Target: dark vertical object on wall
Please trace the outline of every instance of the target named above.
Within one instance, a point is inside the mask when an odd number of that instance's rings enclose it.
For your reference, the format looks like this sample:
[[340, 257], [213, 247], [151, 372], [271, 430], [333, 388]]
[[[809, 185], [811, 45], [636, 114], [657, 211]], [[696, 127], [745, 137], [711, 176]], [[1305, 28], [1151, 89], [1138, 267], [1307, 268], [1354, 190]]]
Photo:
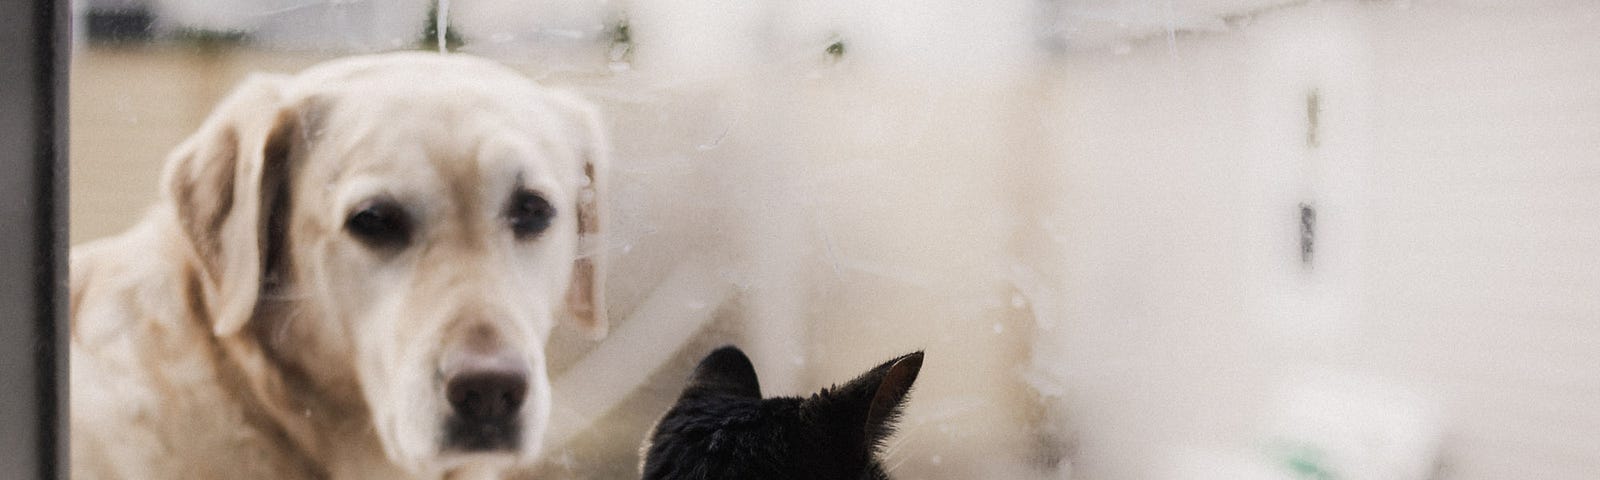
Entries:
[[[1309, 270], [1313, 266], [1316, 229], [1316, 208], [1312, 200], [1305, 200], [1298, 205], [1299, 227], [1299, 244], [1300, 260], [1303, 267]], [[1307, 151], [1315, 151], [1321, 144], [1320, 128], [1321, 102], [1320, 90], [1313, 88], [1307, 93], [1305, 102], [1307, 124], [1305, 140]]]
[[1313, 89], [1307, 94], [1306, 101], [1307, 126], [1306, 137], [1306, 144], [1308, 149], [1316, 149], [1320, 144], [1320, 125], [1321, 103], [1320, 90]]
[[1312, 265], [1313, 256], [1315, 244], [1316, 212], [1315, 207], [1307, 203], [1302, 203], [1297, 207], [1299, 208], [1300, 230], [1300, 258], [1303, 265], [1308, 268]]
[[65, 289], [66, 125], [65, 118], [69, 4], [47, 0], [7, 0], [0, 4], [0, 117], [0, 225], [0, 470], [8, 478], [65, 479], [67, 471], [66, 412]]

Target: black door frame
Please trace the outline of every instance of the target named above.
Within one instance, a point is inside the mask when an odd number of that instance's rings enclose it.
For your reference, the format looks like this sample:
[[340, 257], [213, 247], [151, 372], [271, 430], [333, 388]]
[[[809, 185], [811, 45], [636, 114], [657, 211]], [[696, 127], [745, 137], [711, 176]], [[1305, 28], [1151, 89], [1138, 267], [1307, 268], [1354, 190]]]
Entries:
[[18, 478], [63, 479], [67, 478], [67, 380], [65, 283], [66, 277], [67, 138], [66, 105], [70, 5], [68, 1], [38, 0], [6, 0], [0, 4], [0, 470]]

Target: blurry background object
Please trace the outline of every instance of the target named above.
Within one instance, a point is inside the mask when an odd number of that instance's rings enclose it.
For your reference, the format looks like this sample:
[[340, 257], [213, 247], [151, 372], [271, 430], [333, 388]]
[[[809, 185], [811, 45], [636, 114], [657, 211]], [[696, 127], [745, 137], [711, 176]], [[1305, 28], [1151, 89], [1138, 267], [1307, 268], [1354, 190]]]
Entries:
[[613, 337], [597, 344], [560, 330], [551, 344], [561, 441], [538, 478], [631, 478], [644, 432], [674, 398], [695, 359], [719, 344], [737, 341], [752, 356], [768, 394], [809, 392], [878, 359], [924, 348], [930, 361], [886, 461], [897, 478], [1186, 478], [1491, 479], [1600, 478], [1600, 364], [1600, 161], [1600, 4], [1585, 0], [1231, 0], [773, 1], [271, 1], [82, 1], [72, 84], [72, 242], [119, 232], [153, 201], [161, 158], [243, 74], [254, 70], [288, 71], [348, 53], [437, 46], [441, 18], [448, 48], [512, 64], [542, 82], [578, 89], [602, 105], [613, 129], [616, 209], [611, 221]]

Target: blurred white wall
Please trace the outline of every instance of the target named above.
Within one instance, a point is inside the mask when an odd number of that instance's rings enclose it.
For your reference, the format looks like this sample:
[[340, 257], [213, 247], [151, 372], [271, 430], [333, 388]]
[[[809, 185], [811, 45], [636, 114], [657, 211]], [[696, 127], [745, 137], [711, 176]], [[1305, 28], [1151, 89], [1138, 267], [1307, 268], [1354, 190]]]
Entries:
[[[1077, 471], [1084, 478], [1200, 478], [1244, 478], [1287, 441], [1319, 451], [1335, 478], [1420, 478], [1437, 461], [1447, 479], [1590, 478], [1600, 474], [1600, 414], [1600, 372], [1589, 359], [1599, 342], [1596, 265], [1600, 136], [1589, 126], [1600, 113], [1600, 93], [1583, 73], [1600, 68], [1600, 8], [1589, 2], [1325, 2], [1274, 11], [1240, 22], [1224, 33], [1150, 39], [1100, 52], [1072, 52], [1059, 65], [1054, 107], [1060, 195], [1047, 221], [1061, 249], [1051, 265], [1060, 280], [1040, 288], [1053, 332], [1039, 337], [1035, 357], [1040, 382], [1056, 400], [1053, 414], [1077, 433]], [[1298, 206], [1316, 207], [1316, 242], [1310, 265], [1300, 262]], [[1308, 95], [1317, 95], [1316, 145], [1308, 141]], [[1317, 425], [1283, 426], [1317, 417]]]

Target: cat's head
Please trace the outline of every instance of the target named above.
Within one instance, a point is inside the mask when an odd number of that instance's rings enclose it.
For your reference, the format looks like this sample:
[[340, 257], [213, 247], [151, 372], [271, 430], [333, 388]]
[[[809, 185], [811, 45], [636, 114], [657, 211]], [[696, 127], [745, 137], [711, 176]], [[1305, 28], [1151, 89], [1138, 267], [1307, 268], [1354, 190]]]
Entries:
[[846, 383], [803, 398], [791, 397], [762, 398], [756, 373], [749, 359], [734, 346], [717, 349], [700, 362], [676, 404], [661, 418], [644, 447], [643, 480], [784, 479], [829, 480], [884, 480], [888, 478], [877, 456], [893, 429], [923, 362], [922, 351], [890, 360]]

